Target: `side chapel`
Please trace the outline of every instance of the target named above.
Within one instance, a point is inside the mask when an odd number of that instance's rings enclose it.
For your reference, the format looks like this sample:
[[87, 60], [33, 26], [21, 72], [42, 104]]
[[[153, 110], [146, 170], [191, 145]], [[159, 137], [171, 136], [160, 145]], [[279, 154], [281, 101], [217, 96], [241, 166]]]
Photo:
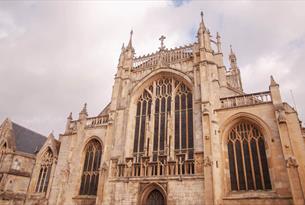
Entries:
[[195, 43], [175, 48], [167, 49], [164, 44], [164, 36], [160, 37], [161, 45], [159, 50], [151, 54], [136, 57], [132, 41], [132, 31], [127, 47], [122, 47], [113, 87], [111, 101], [97, 116], [89, 117], [85, 105], [75, 120], [70, 113], [68, 117], [65, 131], [57, 138], [52, 135], [45, 137], [6, 119], [0, 127], [0, 204], [51, 205], [205, 205], [232, 205], [237, 204], [248, 205], [253, 204], [258, 205], [304, 205], [305, 189], [305, 131], [294, 108], [282, 101], [278, 82], [271, 76], [269, 89], [256, 93], [244, 93], [236, 55], [232, 49], [229, 56], [230, 68], [224, 66], [220, 34], [213, 38], [205, 25], [202, 14]]

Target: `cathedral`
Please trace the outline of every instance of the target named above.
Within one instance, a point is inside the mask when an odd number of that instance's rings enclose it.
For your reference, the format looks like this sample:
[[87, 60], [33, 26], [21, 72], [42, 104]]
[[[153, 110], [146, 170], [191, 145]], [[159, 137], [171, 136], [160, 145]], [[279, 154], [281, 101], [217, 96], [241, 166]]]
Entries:
[[115, 76], [111, 99], [108, 105], [96, 116], [88, 116], [86, 103], [76, 118], [68, 115], [65, 130], [58, 136], [43, 136], [6, 118], [0, 128], [0, 205], [235, 205], [304, 205], [305, 191], [305, 131], [295, 109], [281, 99], [279, 85], [271, 75], [269, 88], [262, 92], [244, 93], [236, 55], [231, 46], [228, 69], [224, 64], [220, 35], [217, 33], [214, 39], [206, 26], [201, 13], [196, 41], [190, 44], [174, 48], [167, 48], [164, 43], [165, 37], [161, 35], [159, 49], [153, 53], [136, 57], [132, 41], [132, 31], [127, 45], [122, 47]]

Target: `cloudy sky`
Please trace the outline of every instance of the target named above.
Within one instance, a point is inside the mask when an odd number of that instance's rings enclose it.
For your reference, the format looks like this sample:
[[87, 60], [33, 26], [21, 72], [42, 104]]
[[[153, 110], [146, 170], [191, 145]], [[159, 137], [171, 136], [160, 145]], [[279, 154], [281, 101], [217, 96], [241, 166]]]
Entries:
[[162, 34], [166, 36], [165, 45], [171, 47], [194, 42], [200, 19], [200, 10], [204, 11], [205, 23], [214, 37], [217, 30], [221, 34], [226, 65], [228, 62], [227, 56], [230, 44], [232, 44], [238, 59], [238, 64], [241, 70], [244, 88], [246, 92], [267, 91], [269, 83], [269, 77], [272, 73], [280, 86], [284, 100], [294, 105], [290, 92], [292, 89], [301, 120], [305, 120], [305, 11], [305, 2], [271, 1], [267, 2], [249, 1], [180, 1], [126, 2], [70, 1], [18, 2], [0, 1], [0, 122], [7, 117], [20, 124], [46, 135], [52, 131], [57, 135], [63, 131], [68, 113], [73, 111], [73, 117], [76, 118], [84, 103], [88, 102], [88, 111], [90, 116], [96, 116], [110, 100], [112, 84], [121, 47], [123, 42], [128, 43], [130, 28], [134, 30], [134, 45], [137, 55], [155, 51], [159, 46], [159, 38]]

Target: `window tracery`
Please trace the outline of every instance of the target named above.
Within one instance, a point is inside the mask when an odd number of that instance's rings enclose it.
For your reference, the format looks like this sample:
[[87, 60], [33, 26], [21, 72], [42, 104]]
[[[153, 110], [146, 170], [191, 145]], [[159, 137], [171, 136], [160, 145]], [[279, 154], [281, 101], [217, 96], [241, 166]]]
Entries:
[[4, 155], [7, 149], [7, 146], [6, 141], [0, 148], [0, 162], [2, 162], [4, 157]]
[[83, 168], [81, 182], [80, 191], [80, 195], [96, 195], [97, 191], [98, 184], [99, 178], [99, 169], [101, 161], [102, 153], [102, 147], [99, 141], [95, 139], [92, 139], [86, 146], [84, 151], [85, 155], [84, 163]]
[[48, 186], [53, 163], [53, 153], [49, 147], [48, 149], [43, 155], [41, 159], [40, 165], [40, 169], [35, 191], [40, 193], [48, 191], [47, 190]]
[[229, 167], [230, 173], [231, 187], [232, 191], [247, 190], [268, 190], [272, 189], [271, 184], [269, 171], [266, 152], [264, 138], [259, 128], [254, 124], [250, 122], [246, 121], [241, 121], [233, 127], [229, 134], [227, 143], [228, 149]]
[[[193, 159], [193, 133], [192, 92], [183, 82], [179, 81], [172, 77], [163, 77], [152, 82], [139, 98], [137, 102], [134, 139], [134, 150], [133, 148], [134, 155], [138, 161], [140, 157], [144, 155], [145, 151], [151, 156], [153, 161], [157, 161], [160, 156], [170, 156], [170, 149], [174, 150], [174, 154], [185, 154], [187, 159]], [[146, 129], [150, 129], [150, 124], [152, 124], [151, 128], [152, 134], [151, 136], [147, 136]], [[171, 144], [171, 138], [173, 138], [173, 143]]]

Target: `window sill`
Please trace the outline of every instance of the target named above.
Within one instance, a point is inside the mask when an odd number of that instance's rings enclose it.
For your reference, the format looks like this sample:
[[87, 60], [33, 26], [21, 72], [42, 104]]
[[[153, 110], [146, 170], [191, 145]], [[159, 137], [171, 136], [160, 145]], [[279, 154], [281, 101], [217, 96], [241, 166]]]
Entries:
[[95, 201], [96, 197], [97, 196], [89, 195], [80, 195], [73, 197], [73, 199], [77, 200], [80, 199], [78, 200], [85, 199], [94, 199]]
[[226, 195], [228, 196], [223, 197], [223, 200], [232, 200], [255, 199], [280, 199], [278, 198], [285, 199], [290, 199], [293, 197], [289, 196], [282, 196], [278, 195], [275, 191], [271, 190], [267, 190], [265, 191], [238, 191], [230, 192]]

